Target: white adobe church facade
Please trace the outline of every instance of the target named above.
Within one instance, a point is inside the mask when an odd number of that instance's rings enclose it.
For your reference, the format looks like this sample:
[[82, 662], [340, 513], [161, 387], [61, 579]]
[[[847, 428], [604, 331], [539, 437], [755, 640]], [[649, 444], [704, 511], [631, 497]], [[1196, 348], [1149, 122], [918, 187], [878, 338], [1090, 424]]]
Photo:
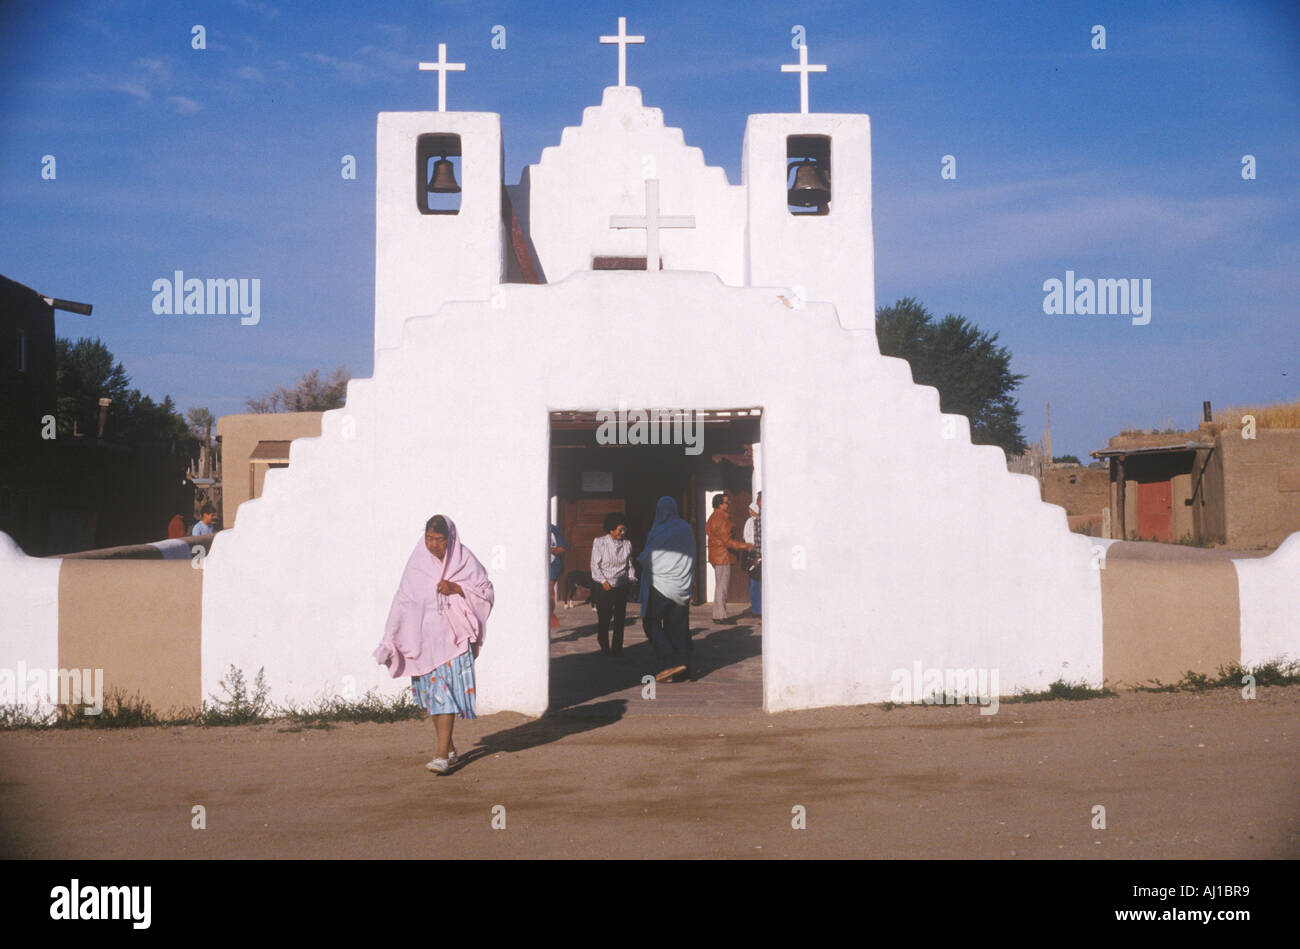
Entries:
[[[1035, 479], [1008, 473], [1000, 448], [971, 445], [967, 418], [941, 414], [936, 390], [914, 385], [906, 362], [880, 356], [875, 338], [869, 117], [807, 112], [807, 48], [801, 49], [802, 112], [749, 116], [739, 184], [732, 184], [624, 80], [625, 35], [620, 22], [620, 80], [513, 185], [505, 186], [500, 115], [445, 111], [446, 58], [439, 55], [440, 110], [379, 114], [377, 142], [375, 365], [373, 378], [352, 380], [345, 408], [325, 413], [321, 437], [293, 441], [290, 467], [269, 473], [263, 496], [240, 506], [236, 526], [217, 535], [203, 572], [202, 693], [216, 694], [225, 669], [264, 669], [275, 700], [305, 702], [329, 693], [408, 687], [370, 659], [406, 558], [431, 513], [449, 514], [493, 578], [497, 601], [479, 663], [479, 710], [541, 714], [548, 705], [548, 466], [551, 413], [637, 407], [700, 410], [761, 406], [761, 447], [754, 464], [764, 492], [763, 682], [767, 711], [886, 700], [893, 670], [915, 666], [999, 669], [1001, 692], [1043, 688], [1057, 678], [1101, 684], [1102, 612], [1094, 540], [1069, 532], [1062, 508], [1041, 503]], [[791, 160], [811, 156], [830, 192], [814, 213], [793, 213], [787, 194]], [[461, 189], [455, 211], [429, 206], [430, 162], [455, 159]], [[605, 261], [629, 261], [646, 269], [597, 269]], [[727, 339], [725, 370], [709, 341]]]

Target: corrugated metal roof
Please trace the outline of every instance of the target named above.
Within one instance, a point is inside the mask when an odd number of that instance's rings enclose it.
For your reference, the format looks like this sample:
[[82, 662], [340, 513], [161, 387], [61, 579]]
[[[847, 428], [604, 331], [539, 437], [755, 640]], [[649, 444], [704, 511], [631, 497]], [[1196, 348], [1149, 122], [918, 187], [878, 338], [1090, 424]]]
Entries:
[[1214, 443], [1188, 441], [1183, 443], [1161, 446], [1152, 446], [1136, 448], [1125, 448], [1109, 449], [1092, 451], [1090, 455], [1098, 458], [1102, 457], [1123, 456], [1142, 453], [1177, 452], [1204, 449], [1210, 449], [1214, 448]]

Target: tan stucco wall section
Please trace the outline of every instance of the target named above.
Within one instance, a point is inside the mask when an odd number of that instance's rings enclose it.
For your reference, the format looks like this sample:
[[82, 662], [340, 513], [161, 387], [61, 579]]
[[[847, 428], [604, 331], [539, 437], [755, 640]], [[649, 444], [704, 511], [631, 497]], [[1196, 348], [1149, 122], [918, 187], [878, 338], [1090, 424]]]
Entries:
[[103, 668], [105, 697], [118, 689], [128, 697], [138, 695], [159, 714], [174, 708], [198, 708], [201, 703], [201, 648], [202, 570], [194, 569], [190, 561], [63, 560], [59, 578], [59, 665], [63, 668]]
[[1171, 479], [1172, 525], [1172, 541], [1177, 542], [1185, 538], [1190, 539], [1194, 538], [1194, 523], [1192, 507], [1187, 503], [1191, 496], [1194, 482], [1192, 474], [1178, 474]]
[[1080, 468], [1049, 469], [1043, 472], [1042, 482], [1042, 497], [1045, 502], [1059, 505], [1071, 516], [1099, 514], [1109, 502], [1110, 489], [1109, 482], [1109, 471], [1103, 468]]
[[1226, 518], [1226, 541], [1229, 546], [1243, 548], [1262, 546], [1276, 547], [1292, 533], [1300, 530], [1300, 492], [1289, 490], [1294, 472], [1300, 469], [1300, 429], [1258, 429], [1254, 439], [1243, 439], [1239, 430], [1226, 431], [1219, 436], [1218, 443], [1224, 479], [1224, 502]]
[[[222, 453], [222, 501], [221, 524], [225, 529], [235, 525], [238, 506], [249, 499], [249, 459], [259, 441], [289, 441], [297, 438], [321, 436], [321, 412], [301, 412], [297, 413], [258, 413], [227, 415], [219, 418], [217, 430], [221, 439]], [[255, 472], [256, 490], [260, 493], [268, 466], [259, 464]]]
[[1141, 685], [1154, 679], [1171, 684], [1189, 671], [1213, 675], [1221, 667], [1240, 661], [1240, 611], [1237, 575], [1230, 558], [1224, 553], [1167, 545], [1117, 542], [1109, 547], [1101, 577], [1103, 628], [1103, 677], [1114, 687]]

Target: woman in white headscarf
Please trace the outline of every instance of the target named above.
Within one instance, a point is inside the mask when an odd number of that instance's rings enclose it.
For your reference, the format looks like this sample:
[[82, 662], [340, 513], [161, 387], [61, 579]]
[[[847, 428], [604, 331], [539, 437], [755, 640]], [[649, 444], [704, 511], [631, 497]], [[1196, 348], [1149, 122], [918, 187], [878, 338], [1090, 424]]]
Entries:
[[655, 679], [681, 681], [689, 677], [690, 632], [689, 627], [689, 604], [696, 551], [694, 531], [678, 514], [676, 501], [664, 495], [657, 503], [654, 522], [638, 560], [641, 567], [641, 604], [644, 629], [654, 648], [660, 667]]
[[388, 667], [393, 678], [410, 675], [415, 699], [433, 718], [437, 736], [437, 754], [426, 766], [432, 771], [445, 775], [458, 759], [452, 739], [455, 718], [476, 718], [474, 663], [486, 634], [486, 623], [494, 602], [494, 589], [484, 567], [461, 541], [453, 521], [444, 515], [434, 515], [425, 524], [425, 532], [409, 558], [390, 610], [383, 640], [374, 653], [375, 660]]

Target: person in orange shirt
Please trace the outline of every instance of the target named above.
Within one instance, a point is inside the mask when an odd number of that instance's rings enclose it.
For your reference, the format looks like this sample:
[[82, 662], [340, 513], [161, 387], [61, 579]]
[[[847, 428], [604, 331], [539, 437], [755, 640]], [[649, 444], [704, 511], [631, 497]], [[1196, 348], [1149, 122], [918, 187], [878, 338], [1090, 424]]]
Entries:
[[735, 550], [754, 550], [754, 545], [732, 538], [734, 527], [730, 513], [730, 498], [724, 494], [714, 496], [713, 503], [714, 510], [706, 523], [709, 562], [713, 567], [715, 575], [715, 592], [712, 617], [715, 624], [724, 624], [731, 621], [727, 615], [726, 597], [733, 566], [739, 562]]

